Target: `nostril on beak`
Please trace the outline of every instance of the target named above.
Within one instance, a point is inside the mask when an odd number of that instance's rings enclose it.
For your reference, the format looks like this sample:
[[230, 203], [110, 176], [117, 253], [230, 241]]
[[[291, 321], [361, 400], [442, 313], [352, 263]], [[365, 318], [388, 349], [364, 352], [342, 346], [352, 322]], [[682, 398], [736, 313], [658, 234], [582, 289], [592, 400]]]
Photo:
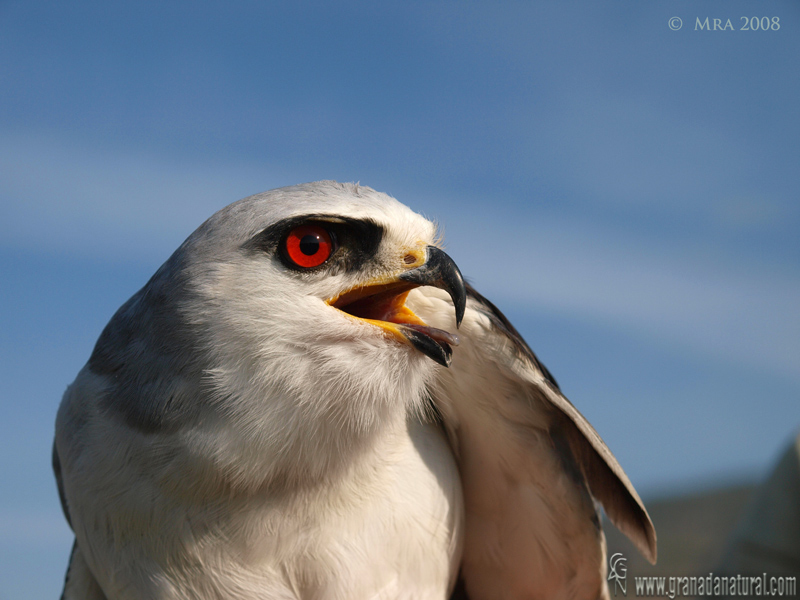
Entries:
[[416, 256], [412, 254], [406, 254], [403, 260], [405, 264], [412, 264], [416, 262], [417, 260]]

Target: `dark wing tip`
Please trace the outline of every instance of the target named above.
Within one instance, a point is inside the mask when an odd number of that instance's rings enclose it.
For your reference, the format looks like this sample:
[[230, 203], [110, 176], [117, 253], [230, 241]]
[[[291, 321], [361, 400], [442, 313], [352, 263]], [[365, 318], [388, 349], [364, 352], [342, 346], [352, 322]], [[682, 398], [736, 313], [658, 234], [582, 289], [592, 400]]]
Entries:
[[632, 484], [614, 456], [599, 436], [577, 410], [573, 409], [591, 430], [587, 433], [574, 419], [571, 415], [564, 414], [570, 420], [564, 419], [561, 425], [567, 437], [571, 451], [585, 477], [592, 495], [603, 507], [609, 519], [637, 548], [651, 564], [655, 564], [657, 557], [657, 537], [655, 528], [644, 505]]

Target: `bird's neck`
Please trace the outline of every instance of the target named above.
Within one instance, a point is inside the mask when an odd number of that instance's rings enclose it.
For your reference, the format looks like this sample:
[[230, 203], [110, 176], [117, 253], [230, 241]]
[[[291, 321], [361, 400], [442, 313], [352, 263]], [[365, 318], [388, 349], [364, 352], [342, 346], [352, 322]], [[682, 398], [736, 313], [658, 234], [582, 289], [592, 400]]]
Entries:
[[269, 425], [259, 426], [253, 418], [247, 425], [228, 418], [203, 420], [192, 434], [185, 436], [182, 451], [192, 459], [187, 462], [193, 467], [176, 474], [173, 483], [182, 480], [193, 489], [201, 481], [204, 489], [191, 490], [192, 497], [211, 500], [215, 497], [249, 496], [267, 493], [271, 496], [312, 492], [316, 488], [330, 489], [337, 485], [351, 485], [355, 480], [363, 483], [384, 467], [408, 440], [408, 420], [419, 420], [414, 411], [399, 401], [394, 405], [383, 405], [380, 412], [358, 422], [329, 418], [305, 419], [302, 414], [292, 414], [289, 418], [279, 419], [279, 415], [272, 415]]

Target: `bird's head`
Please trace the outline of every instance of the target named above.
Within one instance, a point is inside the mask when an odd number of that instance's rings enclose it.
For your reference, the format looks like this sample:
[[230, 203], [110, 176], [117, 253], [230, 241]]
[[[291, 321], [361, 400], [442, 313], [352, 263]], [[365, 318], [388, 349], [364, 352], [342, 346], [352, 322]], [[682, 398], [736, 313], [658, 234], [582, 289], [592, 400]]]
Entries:
[[[165, 423], [180, 413], [180, 424], [200, 423], [200, 445], [214, 447], [215, 460], [243, 467], [249, 454], [262, 470], [265, 464], [280, 466], [281, 460], [264, 461], [264, 453], [294, 457], [306, 471], [314, 468], [301, 458], [317, 461], [330, 455], [330, 446], [353, 447], [424, 405], [425, 388], [438, 364], [448, 366], [457, 335], [429, 327], [404, 304], [409, 290], [422, 285], [435, 285], [450, 293], [459, 322], [467, 302], [464, 283], [454, 262], [437, 246], [435, 225], [392, 198], [357, 185], [320, 182], [271, 191], [236, 202], [219, 211], [194, 232], [146, 286], [114, 318], [127, 321], [128, 336], [141, 337], [135, 344], [152, 348], [138, 356], [154, 362], [133, 368], [160, 370], [159, 380], [183, 379], [187, 386], [173, 386], [169, 398], [147, 399]], [[94, 353], [102, 364], [105, 331]], [[201, 382], [198, 388], [188, 385], [194, 378]], [[119, 340], [104, 345], [119, 348]]]

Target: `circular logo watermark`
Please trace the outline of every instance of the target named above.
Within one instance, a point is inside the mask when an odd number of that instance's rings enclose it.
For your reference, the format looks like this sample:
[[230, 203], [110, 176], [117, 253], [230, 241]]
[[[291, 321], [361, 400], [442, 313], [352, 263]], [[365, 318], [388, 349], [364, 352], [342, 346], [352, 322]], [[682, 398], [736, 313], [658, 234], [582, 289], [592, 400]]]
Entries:
[[670, 29], [674, 31], [680, 30], [682, 26], [682, 20], [678, 17], [672, 17], [671, 19], [670, 17], [668, 24]]

